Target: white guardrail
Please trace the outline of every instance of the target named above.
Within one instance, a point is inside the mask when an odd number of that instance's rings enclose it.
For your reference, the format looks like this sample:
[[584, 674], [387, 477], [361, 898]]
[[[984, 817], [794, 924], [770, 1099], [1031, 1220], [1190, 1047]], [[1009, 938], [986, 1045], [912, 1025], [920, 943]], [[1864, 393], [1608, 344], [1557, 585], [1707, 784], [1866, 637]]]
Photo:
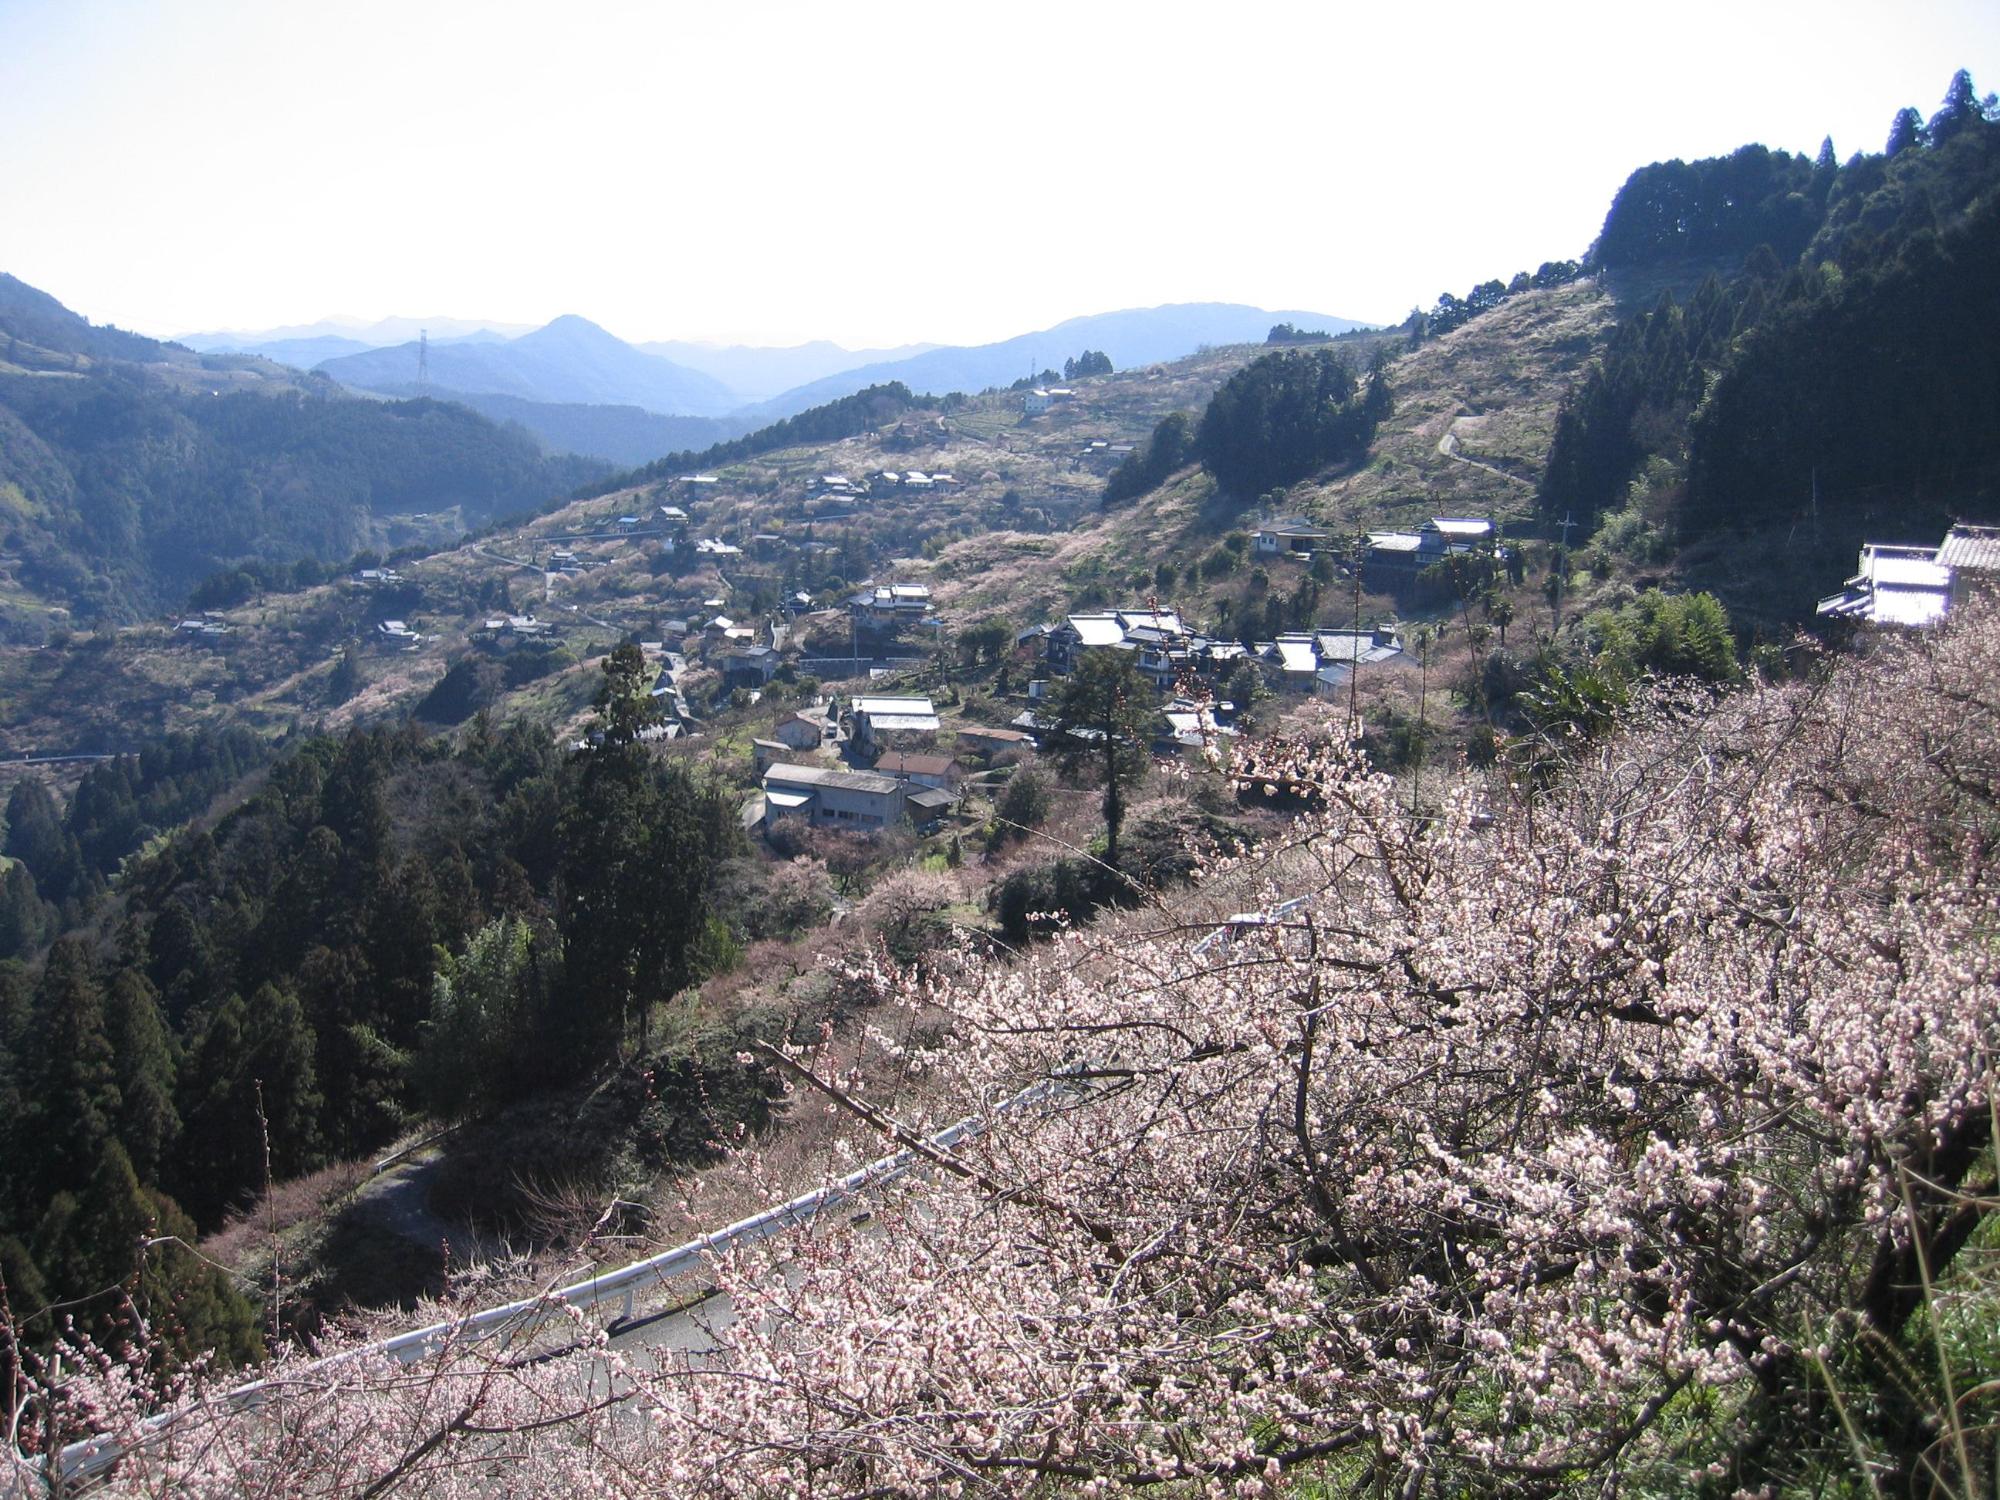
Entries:
[[[617, 1303], [620, 1321], [633, 1319], [639, 1296], [698, 1266], [712, 1255], [802, 1225], [819, 1213], [902, 1176], [921, 1160], [918, 1150], [907, 1148], [874, 1161], [841, 1178], [763, 1212], [629, 1266], [555, 1290], [412, 1331], [321, 1360], [287, 1377], [288, 1385], [321, 1370], [383, 1354], [408, 1365], [451, 1344], [502, 1336], [528, 1336], [566, 1308], [596, 1308]], [[85, 1483], [105, 1473], [131, 1446], [116, 1437], [101, 1436], [73, 1443], [59, 1451], [56, 1466], [65, 1488]], [[926, 1137], [926, 1148], [948, 1148], [985, 1130], [986, 1119], [975, 1115]], [[998, 1105], [993, 1114], [1003, 1115], [1046, 1097], [1064, 1081], [1059, 1078], [1041, 1081]], [[233, 1389], [220, 1402], [231, 1410], [256, 1406], [273, 1386], [261, 1379]], [[195, 1407], [149, 1419], [139, 1441], [150, 1441], [203, 1408]], [[0, 1486], [0, 1495], [22, 1496], [21, 1474], [31, 1466], [16, 1457], [14, 1481]], [[32, 1465], [34, 1481], [46, 1488], [44, 1471]]]

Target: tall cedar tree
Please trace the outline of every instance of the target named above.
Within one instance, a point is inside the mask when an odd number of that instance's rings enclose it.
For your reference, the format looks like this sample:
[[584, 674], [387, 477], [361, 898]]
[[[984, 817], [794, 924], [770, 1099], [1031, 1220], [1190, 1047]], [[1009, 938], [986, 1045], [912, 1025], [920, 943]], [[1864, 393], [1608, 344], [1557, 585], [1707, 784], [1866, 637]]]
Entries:
[[1131, 786], [1142, 776], [1149, 761], [1148, 747], [1157, 710], [1154, 691], [1137, 669], [1134, 653], [1114, 650], [1088, 650], [1052, 695], [1049, 749], [1065, 769], [1093, 775], [1102, 780], [1107, 865], [1119, 866], [1119, 840]]

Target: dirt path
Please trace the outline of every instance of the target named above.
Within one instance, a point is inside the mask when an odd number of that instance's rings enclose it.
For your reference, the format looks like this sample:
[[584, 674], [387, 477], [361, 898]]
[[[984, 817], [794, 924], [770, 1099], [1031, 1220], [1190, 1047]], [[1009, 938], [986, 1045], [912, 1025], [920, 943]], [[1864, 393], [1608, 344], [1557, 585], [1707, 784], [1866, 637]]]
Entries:
[[434, 1155], [406, 1162], [382, 1174], [360, 1189], [355, 1198], [355, 1210], [372, 1218], [374, 1222], [398, 1236], [431, 1249], [447, 1248], [453, 1263], [464, 1264], [484, 1257], [488, 1249], [475, 1233], [440, 1217], [430, 1208], [429, 1195], [442, 1159]]
[[1436, 445], [1436, 451], [1442, 456], [1474, 467], [1531, 490], [1537, 489], [1534, 483], [1488, 463], [1460, 454], [1457, 450], [1458, 440], [1455, 428], [1466, 418], [1454, 418]]

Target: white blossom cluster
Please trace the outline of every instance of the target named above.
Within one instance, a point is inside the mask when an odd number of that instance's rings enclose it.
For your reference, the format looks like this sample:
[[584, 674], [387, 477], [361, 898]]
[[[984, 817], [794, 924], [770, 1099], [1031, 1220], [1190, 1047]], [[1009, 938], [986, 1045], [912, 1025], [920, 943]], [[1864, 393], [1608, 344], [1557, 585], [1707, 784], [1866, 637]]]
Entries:
[[[979, 1110], [1042, 1077], [1063, 1087], [935, 1159], [878, 1203], [868, 1231], [779, 1238], [721, 1259], [716, 1271], [736, 1314], [717, 1357], [631, 1359], [600, 1345], [569, 1362], [510, 1363], [470, 1347], [407, 1372], [355, 1365], [249, 1414], [188, 1423], [126, 1463], [118, 1487], [152, 1495], [366, 1493], [383, 1478], [421, 1494], [709, 1495], [1161, 1494], [1614, 1492], [1621, 1476], [1665, 1490], [1780, 1488], [1823, 1407], [1819, 1370], [1902, 1333], [1934, 1272], [1977, 1228], [1973, 1177], [1992, 1168], [1996, 908], [1987, 864], [2000, 823], [2000, 623], [1970, 610], [1952, 630], [1716, 703], [1663, 702], [1532, 789], [1467, 777], [1420, 819], [1392, 782], [1334, 754], [1300, 754], [1285, 774], [1319, 790], [1282, 852], [1204, 871], [1203, 887], [1290, 911], [1193, 951], [1208, 929], [1151, 909], [950, 978], [888, 976], [886, 1002], [924, 1012], [915, 1054], [943, 1111]], [[101, 1422], [137, 1419], [112, 1377], [97, 1392]]]

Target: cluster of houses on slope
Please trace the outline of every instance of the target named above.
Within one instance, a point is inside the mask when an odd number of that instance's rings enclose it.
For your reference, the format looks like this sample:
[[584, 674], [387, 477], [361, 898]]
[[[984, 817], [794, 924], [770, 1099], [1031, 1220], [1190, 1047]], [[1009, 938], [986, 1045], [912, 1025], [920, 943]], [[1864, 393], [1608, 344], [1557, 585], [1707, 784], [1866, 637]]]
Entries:
[[[1490, 551], [1497, 547], [1496, 525], [1488, 518], [1435, 516], [1428, 519], [1415, 531], [1384, 531], [1368, 533], [1363, 565], [1373, 570], [1411, 574], [1453, 555]], [[1334, 533], [1303, 516], [1284, 516], [1261, 523], [1254, 535], [1254, 552], [1261, 558], [1288, 556], [1306, 558], [1334, 543]]]
[[[843, 712], [828, 704], [781, 718], [769, 739], [753, 740], [753, 753], [763, 789], [765, 826], [788, 817], [800, 817], [815, 825], [874, 831], [909, 820], [922, 826], [937, 821], [956, 804], [956, 759], [935, 749], [942, 722], [931, 699], [919, 695], [857, 695], [849, 699]], [[960, 754], [987, 755], [1033, 743], [1017, 731], [968, 728], [959, 731]], [[826, 764], [821, 751], [844, 749], [851, 765]]]
[[1861, 547], [1857, 569], [1839, 592], [1821, 599], [1815, 611], [1820, 618], [1849, 620], [1879, 626], [1925, 627], [1937, 623], [1976, 586], [2000, 582], [2000, 528], [1954, 525], [1937, 546], [1867, 543]]
[[1055, 626], [1038, 626], [1017, 636], [1017, 642], [1039, 641], [1047, 670], [1056, 675], [1069, 675], [1088, 650], [1118, 650], [1136, 653], [1135, 668], [1163, 692], [1201, 688], [1212, 696], [1223, 678], [1245, 661], [1253, 662], [1272, 686], [1288, 691], [1340, 690], [1356, 670], [1396, 660], [1403, 653], [1396, 626], [1382, 623], [1360, 631], [1330, 628], [1279, 634], [1274, 640], [1248, 643], [1208, 636], [1189, 629], [1176, 609], [1150, 605], [1071, 615]]

